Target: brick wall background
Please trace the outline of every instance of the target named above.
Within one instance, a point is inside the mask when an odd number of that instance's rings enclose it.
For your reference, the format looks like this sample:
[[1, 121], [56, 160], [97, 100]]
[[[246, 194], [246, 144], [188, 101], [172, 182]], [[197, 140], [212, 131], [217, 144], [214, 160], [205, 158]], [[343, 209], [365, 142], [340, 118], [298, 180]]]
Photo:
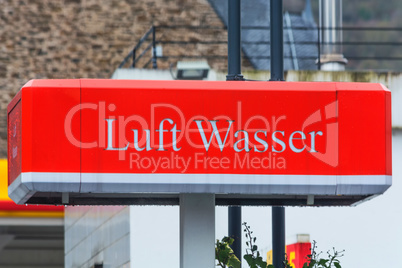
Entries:
[[[206, 0], [51, 0], [0, 0], [0, 157], [6, 157], [6, 106], [22, 85], [31, 79], [56, 78], [109, 78], [120, 63], [151, 25], [170, 25], [215, 26], [222, 28], [223, 24]], [[227, 40], [225, 29], [200, 32], [182, 29], [174, 29], [158, 33], [161, 40], [172, 40], [179, 37], [183, 40]], [[226, 45], [222, 45], [213, 47], [205, 45], [196, 45], [190, 48], [176, 46], [162, 50], [164, 54], [174, 54], [187, 53], [197, 50], [198, 55], [208, 54], [212, 50], [219, 50], [219, 54], [226, 55]], [[209, 62], [212, 67], [218, 69], [226, 69], [226, 62], [221, 60]], [[167, 68], [171, 62], [161, 61], [158, 67]]]

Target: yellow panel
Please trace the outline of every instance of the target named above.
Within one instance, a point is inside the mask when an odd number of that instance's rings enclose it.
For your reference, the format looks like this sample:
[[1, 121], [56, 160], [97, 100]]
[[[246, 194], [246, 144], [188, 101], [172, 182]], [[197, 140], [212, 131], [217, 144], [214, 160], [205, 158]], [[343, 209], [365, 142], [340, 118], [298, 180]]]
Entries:
[[268, 265], [273, 263], [272, 256], [272, 250], [271, 250], [267, 252], [267, 263]]
[[7, 163], [7, 159], [0, 159], [0, 201], [3, 200], [10, 200], [8, 196], [8, 174]]
[[[266, 261], [268, 265], [273, 264], [273, 251], [271, 250], [267, 252], [267, 261]], [[285, 254], [287, 251], [287, 245], [285, 248]]]

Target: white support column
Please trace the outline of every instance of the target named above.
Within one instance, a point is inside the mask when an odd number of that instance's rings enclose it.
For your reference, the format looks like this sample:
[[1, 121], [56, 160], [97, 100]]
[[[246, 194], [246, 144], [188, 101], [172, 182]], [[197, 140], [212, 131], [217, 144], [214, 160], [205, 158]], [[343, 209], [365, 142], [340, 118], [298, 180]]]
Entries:
[[180, 194], [180, 268], [213, 268], [215, 264], [215, 194]]

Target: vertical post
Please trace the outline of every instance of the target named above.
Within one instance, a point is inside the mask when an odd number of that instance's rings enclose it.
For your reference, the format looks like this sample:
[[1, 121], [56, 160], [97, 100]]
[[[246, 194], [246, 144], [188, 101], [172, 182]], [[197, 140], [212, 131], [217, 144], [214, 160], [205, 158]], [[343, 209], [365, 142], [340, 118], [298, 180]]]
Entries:
[[286, 248], [285, 239], [285, 211], [284, 207], [272, 207], [272, 238], [273, 260], [273, 265], [278, 268], [284, 268], [285, 252], [285, 246]]
[[215, 262], [215, 194], [180, 194], [180, 268], [196, 268], [215, 267]]
[[241, 74], [241, 0], [228, 0], [228, 70], [227, 81], [238, 81], [245, 80]]
[[[282, 0], [270, 0], [270, 18], [271, 56], [271, 81], [284, 81], [283, 49], [283, 4]], [[285, 250], [285, 211], [284, 207], [272, 207], [272, 237], [273, 259], [273, 265], [277, 268], [284, 268]]]
[[320, 26], [317, 27], [318, 41], [317, 45], [318, 51], [318, 57], [317, 62], [318, 70], [321, 70], [321, 33]]
[[231, 247], [234, 252], [235, 256], [240, 260], [242, 260], [242, 235], [241, 214], [241, 208], [240, 206], [237, 206], [233, 207], [229, 207], [228, 210], [228, 235], [234, 239], [233, 245], [232, 243]]
[[284, 74], [283, 51], [283, 4], [282, 0], [270, 0], [270, 36], [271, 42], [270, 40], [271, 45], [270, 49], [271, 57], [271, 81], [284, 81]]
[[153, 48], [152, 63], [153, 69], [157, 69], [157, 63], [156, 46], [156, 27], [154, 26], [152, 26], [152, 42]]
[[[227, 81], [245, 81], [241, 73], [241, 0], [228, 0], [228, 70]], [[242, 242], [241, 213], [241, 207], [234, 206], [236, 207], [228, 207], [228, 235], [234, 239], [232, 246], [234, 253], [240, 260], [242, 259], [241, 240]]]
[[132, 60], [132, 66], [130, 67], [135, 68], [136, 58], [136, 48], [133, 49]]

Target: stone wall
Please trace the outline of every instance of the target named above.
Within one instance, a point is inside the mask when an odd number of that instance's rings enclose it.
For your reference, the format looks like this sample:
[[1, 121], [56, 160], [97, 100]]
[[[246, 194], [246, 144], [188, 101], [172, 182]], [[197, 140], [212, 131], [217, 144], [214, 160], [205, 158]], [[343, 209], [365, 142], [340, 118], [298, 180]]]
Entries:
[[[57, 78], [110, 78], [113, 72], [124, 58], [152, 24], [157, 25], [178, 25], [209, 26], [218, 28], [201, 30], [187, 29], [161, 29], [157, 31], [157, 38], [164, 41], [175, 40], [189, 40], [193, 41], [208, 40], [227, 40], [227, 35], [220, 20], [206, 0], [41, 0], [0, 0], [0, 153], [0, 157], [6, 157], [6, 106], [18, 90], [30, 79]], [[227, 55], [226, 44], [210, 46], [206, 45], [176, 46], [163, 46], [163, 55], [206, 55], [212, 51], [216, 54]], [[218, 59], [211, 59], [210, 65], [216, 69], [226, 69], [226, 60]], [[162, 60], [158, 63], [160, 68], [168, 68], [172, 61]]]

